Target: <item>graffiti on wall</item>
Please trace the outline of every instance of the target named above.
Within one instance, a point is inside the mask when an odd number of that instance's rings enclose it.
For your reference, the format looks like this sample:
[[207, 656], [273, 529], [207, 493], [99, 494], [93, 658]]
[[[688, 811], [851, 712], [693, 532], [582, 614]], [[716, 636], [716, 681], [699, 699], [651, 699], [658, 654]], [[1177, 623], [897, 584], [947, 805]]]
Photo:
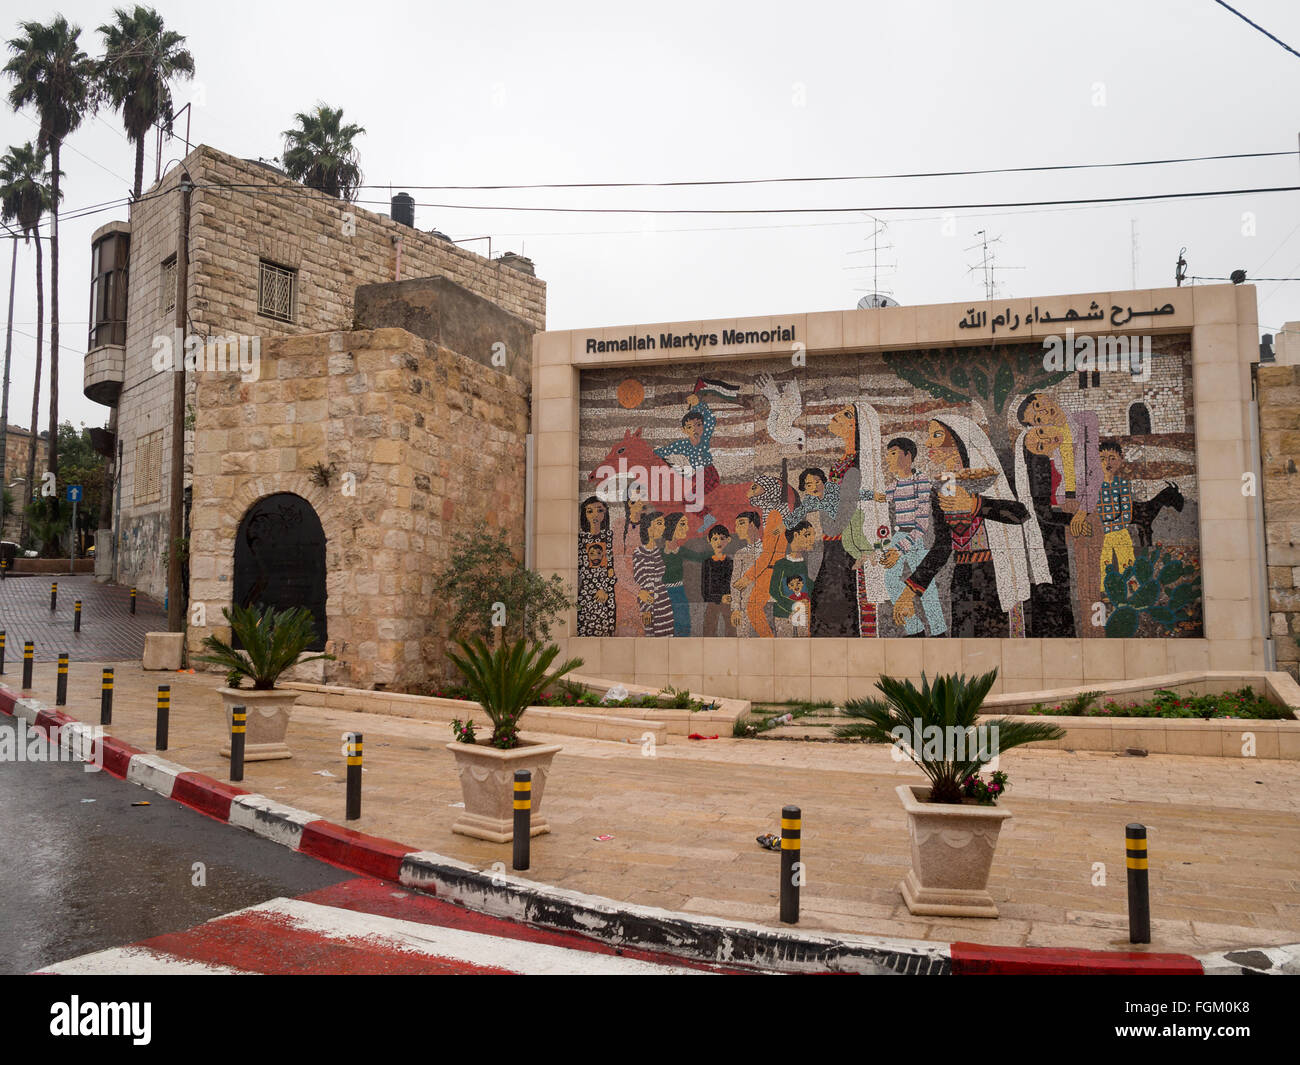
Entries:
[[593, 370], [582, 375], [579, 466], [578, 633], [585, 636], [920, 637], [1162, 637], [1202, 635], [1197, 489], [1189, 340], [1185, 336], [1150, 339], [1142, 369], [1053, 370], [1037, 344], [811, 358], [803, 366], [781, 359]]

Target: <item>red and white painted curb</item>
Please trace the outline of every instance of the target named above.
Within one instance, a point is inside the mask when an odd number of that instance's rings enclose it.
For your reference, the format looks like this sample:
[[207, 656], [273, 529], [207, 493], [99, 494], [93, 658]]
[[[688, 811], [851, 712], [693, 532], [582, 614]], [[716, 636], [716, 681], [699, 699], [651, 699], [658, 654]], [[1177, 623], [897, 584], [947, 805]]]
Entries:
[[181, 932], [164, 934], [128, 946], [106, 949], [44, 967], [42, 974], [88, 975], [215, 974], [328, 975], [706, 975], [724, 970], [663, 955], [627, 954], [575, 935], [536, 930], [478, 914], [368, 878], [349, 881], [297, 898], [279, 898], [226, 914]]
[[634, 905], [534, 882], [356, 831], [213, 778], [110, 737], [102, 737], [97, 751], [92, 728], [0, 685], [0, 712], [21, 718], [41, 732], [58, 725], [60, 746], [86, 761], [98, 754], [106, 771], [223, 822], [231, 823], [293, 850], [372, 877], [395, 882], [492, 917], [591, 937], [615, 947], [660, 952], [703, 962], [783, 971], [924, 974], [1204, 974], [1293, 972], [1300, 967], [1300, 947], [1245, 949], [1204, 956], [1055, 948], [996, 947], [858, 935], [820, 935]]

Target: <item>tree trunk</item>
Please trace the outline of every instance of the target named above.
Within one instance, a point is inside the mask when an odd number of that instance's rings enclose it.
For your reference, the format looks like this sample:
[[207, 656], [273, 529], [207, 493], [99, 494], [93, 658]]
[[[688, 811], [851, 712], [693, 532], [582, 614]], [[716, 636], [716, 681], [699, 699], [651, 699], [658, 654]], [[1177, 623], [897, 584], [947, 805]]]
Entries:
[[143, 134], [136, 140], [135, 147], [136, 151], [135, 160], [134, 185], [133, 199], [137, 200], [141, 197], [145, 148]]
[[19, 508], [22, 519], [21, 541], [25, 539], [27, 532], [26, 505], [31, 502], [35, 476], [36, 455], [38, 444], [37, 422], [39, 411], [39, 395], [43, 354], [44, 301], [43, 274], [43, 254], [39, 229], [36, 238], [36, 261], [37, 271], [36, 286], [38, 315], [37, 319], [36, 352], [31, 421], [32, 440], [27, 463], [24, 491]]
[[50, 498], [49, 508], [51, 520], [57, 519], [59, 512], [59, 493], [62, 487], [57, 483], [58, 467], [58, 447], [57, 442], [58, 424], [59, 308], [59, 249], [58, 222], [60, 199], [60, 141], [52, 138], [51, 145], [52, 177], [51, 280], [51, 325], [49, 455], [47, 469], [56, 474], [55, 492]]
[[[7, 490], [8, 478], [7, 447], [9, 390], [12, 347], [13, 310], [16, 285], [16, 270], [17, 236], [12, 239], [11, 262], [11, 273], [6, 337], [2, 384], [3, 396], [0, 400], [0, 495]], [[3, 538], [3, 529], [7, 515], [0, 516], [0, 539]]]

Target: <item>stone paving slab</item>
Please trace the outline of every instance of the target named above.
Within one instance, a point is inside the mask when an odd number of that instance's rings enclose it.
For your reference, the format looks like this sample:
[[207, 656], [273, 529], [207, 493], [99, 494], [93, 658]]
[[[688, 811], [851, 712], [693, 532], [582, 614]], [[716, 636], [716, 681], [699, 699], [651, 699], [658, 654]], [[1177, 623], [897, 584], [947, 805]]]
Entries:
[[[35, 662], [55, 662], [60, 652], [68, 652], [70, 661], [113, 663], [127, 661], [140, 662], [146, 632], [168, 630], [161, 603], [139, 592], [135, 617], [130, 614], [130, 587], [97, 583], [91, 575], [39, 575], [10, 577], [0, 582], [0, 629], [6, 630], [6, 666], [15, 661], [20, 672], [24, 640], [33, 641]], [[74, 633], [74, 602], [83, 600], [81, 633]], [[57, 610], [52, 613], [49, 608], [51, 582], [58, 582]]]
[[[778, 856], [755, 845], [754, 836], [777, 827], [781, 805], [794, 802], [803, 808], [806, 881], [800, 926], [809, 931], [858, 933], [1015, 946], [1059, 946], [1189, 953], [1300, 942], [1300, 766], [1295, 762], [1154, 755], [1137, 759], [1102, 752], [1012, 751], [1002, 758], [1012, 783], [1006, 805], [1015, 815], [1004, 827], [989, 886], [1002, 914], [998, 920], [919, 918], [908, 913], [896, 889], [910, 862], [905, 819], [893, 788], [922, 778], [910, 763], [893, 761], [889, 747], [730, 739], [675, 743], [645, 755], [641, 744], [531, 735], [563, 744], [546, 791], [545, 811], [554, 831], [533, 840], [530, 879], [635, 903], [777, 926]], [[288, 734], [293, 760], [249, 764], [242, 787], [340, 822], [344, 811], [343, 732], [365, 734], [364, 817], [349, 826], [484, 867], [510, 864], [512, 847], [469, 839], [450, 832], [461, 797], [444, 724], [300, 706]], [[216, 674], [154, 673], [120, 666], [111, 733], [152, 752], [156, 684], [172, 684], [171, 748], [165, 757], [224, 781], [229, 763], [217, 753], [225, 728]], [[1127, 944], [1124, 825], [1140, 820], [1151, 833], [1153, 941], [1147, 949]], [[72, 669], [68, 713], [88, 723], [98, 722], [98, 669], [87, 664]], [[53, 702], [54, 667], [37, 666], [34, 698]]]

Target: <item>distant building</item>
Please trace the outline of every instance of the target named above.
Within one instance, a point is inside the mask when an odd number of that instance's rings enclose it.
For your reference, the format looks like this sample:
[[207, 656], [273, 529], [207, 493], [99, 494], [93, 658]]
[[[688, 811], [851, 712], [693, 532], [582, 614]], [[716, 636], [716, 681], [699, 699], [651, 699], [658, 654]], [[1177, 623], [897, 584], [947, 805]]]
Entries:
[[[32, 446], [32, 435], [30, 430], [11, 424], [7, 427], [4, 478], [4, 486], [14, 498], [16, 513], [4, 522], [3, 539], [16, 539], [21, 523], [20, 510], [23, 500], [30, 496], [31, 486], [18, 484], [11, 488], [20, 479], [26, 477], [27, 465]], [[37, 479], [45, 468], [48, 455], [48, 432], [42, 430], [37, 439], [37, 456], [35, 465]]]

